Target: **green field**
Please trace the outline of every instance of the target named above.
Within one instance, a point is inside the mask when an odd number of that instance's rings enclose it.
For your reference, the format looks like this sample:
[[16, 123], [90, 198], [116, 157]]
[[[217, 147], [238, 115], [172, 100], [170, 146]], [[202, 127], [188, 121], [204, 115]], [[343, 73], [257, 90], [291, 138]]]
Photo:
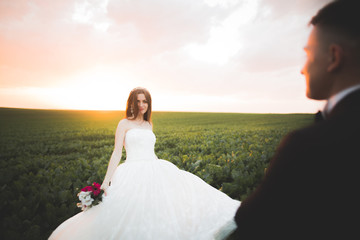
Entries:
[[[52, 231], [62, 222], [80, 211], [76, 206], [77, 199], [76, 195], [81, 188], [95, 181], [102, 183], [114, 145], [114, 135], [117, 124], [125, 116], [123, 111], [90, 111], [44, 110], [0, 108], [0, 151], [1, 225], [2, 239], [46, 239]], [[180, 168], [194, 173], [216, 188], [220, 189], [231, 197], [242, 200], [252, 192], [262, 178], [269, 161], [282, 137], [290, 131], [310, 124], [313, 118], [312, 114], [255, 114], [221, 113], [153, 112], [154, 133], [157, 137], [155, 151], [158, 157], [172, 162]], [[122, 160], [126, 159], [124, 150]]]

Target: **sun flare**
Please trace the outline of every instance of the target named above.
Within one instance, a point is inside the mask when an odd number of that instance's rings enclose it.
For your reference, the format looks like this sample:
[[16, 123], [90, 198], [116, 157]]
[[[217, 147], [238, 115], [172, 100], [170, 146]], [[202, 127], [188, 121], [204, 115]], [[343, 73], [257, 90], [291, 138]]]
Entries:
[[134, 85], [131, 77], [125, 74], [115, 70], [101, 67], [99, 67], [76, 75], [68, 79], [64, 85], [58, 86], [52, 89], [53, 100], [60, 104], [62, 108], [80, 109], [87, 110], [115, 110], [124, 109], [128, 94]]

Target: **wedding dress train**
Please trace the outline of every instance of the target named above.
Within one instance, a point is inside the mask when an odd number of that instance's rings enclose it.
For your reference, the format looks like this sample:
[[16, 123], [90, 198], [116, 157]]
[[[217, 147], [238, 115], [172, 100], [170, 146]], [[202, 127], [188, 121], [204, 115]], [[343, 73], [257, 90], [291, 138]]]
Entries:
[[107, 190], [107, 194], [99, 205], [94, 206], [87, 211], [81, 212], [68, 219], [55, 229], [49, 239], [62, 239], [67, 240], [74, 239], [113, 240], [117, 239], [126, 240], [145, 240], [149, 239], [164, 240], [201, 240], [220, 239], [225, 237], [235, 229], [236, 225], [233, 219], [240, 202], [231, 198], [222, 192], [211, 186], [195, 175], [179, 169], [173, 164], [168, 161], [157, 158], [154, 152], [156, 138], [153, 132], [149, 129], [134, 128], [127, 131], [125, 138], [126, 161], [118, 166], [113, 175], [110, 186]]

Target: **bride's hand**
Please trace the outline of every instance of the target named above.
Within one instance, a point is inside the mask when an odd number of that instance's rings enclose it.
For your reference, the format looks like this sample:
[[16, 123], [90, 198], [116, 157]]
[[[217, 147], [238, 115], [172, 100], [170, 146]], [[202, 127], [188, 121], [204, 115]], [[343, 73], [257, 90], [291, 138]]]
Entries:
[[107, 196], [107, 189], [109, 186], [109, 184], [105, 184], [103, 183], [100, 188], [101, 189], [105, 190], [104, 191], [105, 196]]
[[107, 196], [107, 189], [103, 188], [100, 188], [104, 190], [104, 195]]

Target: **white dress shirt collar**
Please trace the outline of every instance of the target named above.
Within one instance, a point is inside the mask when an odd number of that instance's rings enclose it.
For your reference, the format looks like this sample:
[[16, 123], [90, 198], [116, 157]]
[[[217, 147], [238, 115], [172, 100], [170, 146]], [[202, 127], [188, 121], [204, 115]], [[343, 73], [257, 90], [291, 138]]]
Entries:
[[329, 98], [324, 108], [324, 110], [326, 113], [326, 114], [330, 113], [333, 108], [334, 108], [337, 103], [341, 101], [344, 97], [357, 90], [360, 89], [360, 84], [356, 85], [355, 85], [349, 88], [345, 89], [334, 95]]

